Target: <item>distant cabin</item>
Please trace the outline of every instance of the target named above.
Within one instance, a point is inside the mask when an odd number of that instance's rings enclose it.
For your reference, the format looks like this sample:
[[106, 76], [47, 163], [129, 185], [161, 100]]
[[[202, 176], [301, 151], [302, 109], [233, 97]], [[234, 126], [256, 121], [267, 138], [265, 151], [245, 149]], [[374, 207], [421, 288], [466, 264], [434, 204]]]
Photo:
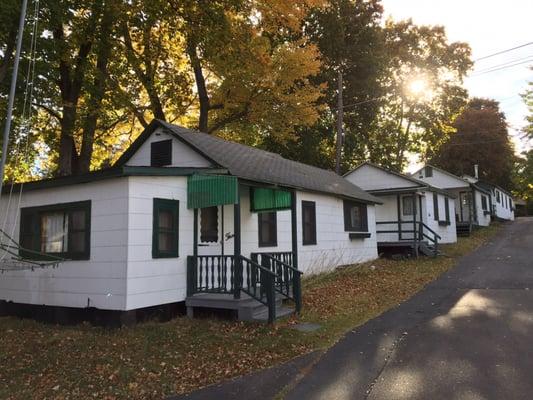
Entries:
[[454, 175], [437, 167], [431, 165], [427, 165], [410, 175], [411, 177], [421, 180], [435, 187], [446, 190], [455, 196], [455, 204], [457, 228], [459, 234], [468, 235], [473, 226], [488, 226], [491, 220], [492, 208], [490, 191], [479, 185], [476, 179], [471, 180]]
[[[365, 262], [377, 258], [375, 207], [381, 200], [332, 172], [289, 160], [278, 155], [163, 122], [155, 119], [132, 144], [112, 168], [82, 175], [57, 178], [6, 187], [0, 201], [0, 209], [7, 211], [7, 225], [21, 246], [20, 257], [36, 259], [51, 256], [63, 258], [57, 268], [6, 270], [0, 276], [0, 299], [4, 305], [41, 305], [74, 309], [109, 310], [113, 316], [135, 319], [136, 311], [186, 303], [191, 316], [197, 307], [234, 309], [241, 319], [273, 319], [282, 313], [280, 298], [295, 301], [297, 312], [301, 304], [300, 275], [327, 271], [342, 265]], [[21, 201], [10, 201], [9, 192], [18, 194], [22, 190]]]
[[456, 242], [455, 207], [455, 199], [454, 195], [445, 190], [438, 188], [409, 176], [389, 170], [371, 163], [365, 162], [345, 175], [346, 179], [382, 200], [382, 204], [376, 205], [376, 217], [378, 250], [386, 250], [393, 247], [408, 247], [417, 252], [422, 252], [426, 254], [436, 255], [438, 250], [438, 244]]

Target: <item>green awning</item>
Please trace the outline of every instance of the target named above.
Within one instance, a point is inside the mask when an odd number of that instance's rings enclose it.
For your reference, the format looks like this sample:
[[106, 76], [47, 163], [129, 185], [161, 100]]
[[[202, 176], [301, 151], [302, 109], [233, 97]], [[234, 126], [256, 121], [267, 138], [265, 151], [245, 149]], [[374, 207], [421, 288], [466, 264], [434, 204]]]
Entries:
[[267, 188], [253, 188], [251, 190], [251, 212], [259, 212], [276, 211], [291, 209], [291, 194], [289, 191]]
[[188, 177], [187, 194], [187, 206], [189, 209], [202, 208], [221, 205], [238, 203], [238, 182], [237, 177], [225, 175], [200, 175], [196, 174]]

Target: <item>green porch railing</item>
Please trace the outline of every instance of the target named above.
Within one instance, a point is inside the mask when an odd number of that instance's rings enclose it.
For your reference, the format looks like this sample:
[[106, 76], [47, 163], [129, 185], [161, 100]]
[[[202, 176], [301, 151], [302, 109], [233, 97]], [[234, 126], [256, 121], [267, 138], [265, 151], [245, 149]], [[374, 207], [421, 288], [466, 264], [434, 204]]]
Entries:
[[292, 258], [292, 252], [280, 252], [278, 253], [252, 253], [251, 258], [257, 263], [271, 271], [275, 274], [275, 290], [284, 297], [293, 300], [295, 304], [296, 313], [301, 313], [302, 302], [301, 281], [301, 277], [303, 273], [292, 266], [289, 263]]

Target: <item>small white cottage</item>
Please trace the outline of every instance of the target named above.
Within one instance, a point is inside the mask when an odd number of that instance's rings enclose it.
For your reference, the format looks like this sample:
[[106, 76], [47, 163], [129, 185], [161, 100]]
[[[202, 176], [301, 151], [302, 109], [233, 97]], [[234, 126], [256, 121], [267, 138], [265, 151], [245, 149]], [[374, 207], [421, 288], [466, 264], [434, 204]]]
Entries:
[[411, 248], [416, 255], [419, 251], [428, 255], [437, 255], [438, 243], [456, 243], [455, 207], [454, 196], [448, 192], [406, 175], [401, 174], [370, 163], [366, 162], [344, 175], [346, 179], [380, 199], [383, 203], [376, 206], [376, 216], [378, 251], [385, 251], [389, 248]]
[[[281, 312], [279, 299], [291, 297], [300, 308], [300, 275], [328, 270], [344, 264], [360, 263], [377, 257], [375, 214], [375, 205], [381, 201], [332, 172], [288, 160], [278, 155], [156, 120], [137, 139], [112, 168], [83, 175], [44, 180], [5, 188], [0, 204], [1, 215], [8, 215], [5, 232], [18, 241], [17, 253], [0, 254], [0, 303], [11, 308], [21, 305], [41, 305], [64, 308], [110, 310], [113, 316], [135, 319], [137, 310], [185, 302], [190, 312], [196, 307], [226, 308], [236, 310], [241, 319], [273, 319]], [[50, 257], [59, 260], [56, 268], [41, 268]], [[26, 264], [32, 268], [12, 267]]]
[[489, 226], [491, 219], [491, 192], [482, 187], [475, 181], [471, 181], [452, 174], [437, 167], [430, 165], [426, 165], [411, 175], [413, 178], [421, 180], [437, 188], [445, 189], [455, 196], [455, 206], [457, 233], [461, 235], [469, 235], [473, 226]]
[[515, 206], [512, 195], [504, 189], [496, 185], [478, 179], [477, 184], [485, 189], [490, 192], [491, 201], [492, 209], [492, 217], [497, 220], [504, 221], [513, 221], [515, 218]]

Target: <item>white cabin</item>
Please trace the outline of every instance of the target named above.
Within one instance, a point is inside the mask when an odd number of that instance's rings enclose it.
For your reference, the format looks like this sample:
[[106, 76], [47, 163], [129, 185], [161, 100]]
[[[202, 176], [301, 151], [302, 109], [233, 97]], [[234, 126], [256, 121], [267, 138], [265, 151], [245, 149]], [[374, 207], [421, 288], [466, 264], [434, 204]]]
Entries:
[[434, 251], [439, 243], [452, 243], [457, 242], [455, 218], [455, 204], [453, 195], [444, 190], [436, 188], [426, 183], [405, 175], [366, 162], [345, 175], [346, 179], [382, 200], [382, 204], [376, 205], [376, 219], [378, 248], [409, 246], [422, 251], [431, 246]]
[[490, 192], [477, 184], [476, 182], [471, 182], [434, 166], [426, 165], [410, 176], [440, 189], [444, 189], [455, 196], [456, 221], [458, 233], [463, 234], [469, 234], [473, 226], [489, 226], [491, 219], [491, 199]]
[[377, 258], [375, 206], [380, 200], [331, 172], [285, 159], [281, 156], [155, 120], [139, 137], [112, 168], [83, 175], [57, 178], [6, 187], [0, 201], [1, 215], [7, 215], [6, 230], [28, 251], [22, 256], [37, 259], [48, 254], [63, 258], [57, 268], [36, 268], [32, 270], [6, 270], [0, 276], [0, 302], [75, 308], [90, 308], [126, 312], [191, 300], [191, 308], [208, 296], [225, 296], [222, 308], [235, 308], [229, 299], [252, 298], [269, 307], [268, 319], [273, 319], [273, 293], [298, 300], [299, 276], [330, 270], [341, 265], [360, 263]]
[[491, 201], [492, 207], [492, 216], [496, 219], [502, 221], [513, 221], [515, 218], [515, 206], [512, 194], [502, 188], [498, 186], [485, 181], [479, 180], [478, 185], [484, 188], [490, 192]]

